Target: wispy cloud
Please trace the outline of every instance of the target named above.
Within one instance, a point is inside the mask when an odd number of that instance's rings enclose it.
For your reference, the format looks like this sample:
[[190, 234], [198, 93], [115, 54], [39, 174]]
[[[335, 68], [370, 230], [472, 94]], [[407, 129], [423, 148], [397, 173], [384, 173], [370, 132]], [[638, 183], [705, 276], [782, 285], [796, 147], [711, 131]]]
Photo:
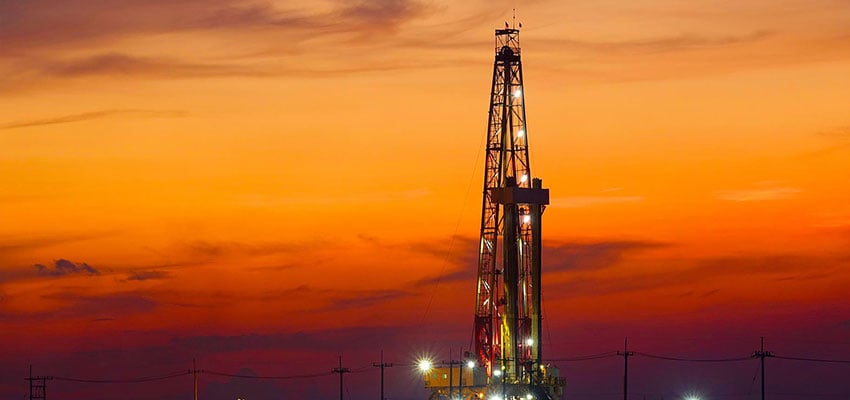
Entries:
[[595, 41], [579, 39], [549, 39], [543, 41], [552, 55], [561, 59], [552, 70], [588, 80], [621, 82], [678, 79], [699, 76], [715, 75], [771, 67], [850, 59], [850, 44], [846, 41], [850, 34], [846, 27], [825, 30], [817, 34], [804, 35], [799, 33], [778, 31], [757, 30], [747, 34], [710, 36], [706, 35], [680, 34], [657, 38], [615, 41]]
[[643, 201], [645, 198], [642, 196], [572, 196], [568, 197], [553, 198], [550, 206], [558, 208], [581, 208], [594, 206], [627, 203], [634, 203]]
[[[0, 2], [0, 42], [5, 45], [0, 57], [0, 71], [6, 78], [0, 82], [0, 92], [15, 93], [58, 85], [72, 79], [86, 77], [161, 79], [228, 77], [329, 77], [421, 67], [421, 63], [387, 59], [382, 52], [358, 52], [358, 57], [347, 57], [344, 63], [330, 61], [341, 53], [349, 53], [390, 42], [401, 26], [429, 14], [434, 9], [428, 2], [413, 0], [337, 1], [321, 6], [310, 3], [294, 4], [277, 4], [270, 1], [248, 2], [240, 0], [122, 1], [120, 7], [104, 7], [92, 4], [46, 0], [37, 6], [16, 2]], [[157, 35], [168, 35], [177, 43], [215, 42], [216, 51], [200, 56], [172, 52], [157, 54], [148, 46], [141, 52], [134, 50], [132, 42], [149, 40]], [[222, 42], [238, 41], [239, 45], [221, 46]], [[269, 40], [270, 37], [285, 37], [287, 40]]]
[[465, 236], [456, 235], [443, 240], [414, 242], [403, 246], [411, 251], [432, 256], [438, 259], [442, 259], [454, 265], [470, 265], [475, 264], [477, 258], [478, 238], [474, 238]]
[[286, 242], [282, 241], [258, 242], [222, 241], [211, 241], [198, 240], [189, 242], [177, 244], [178, 251], [188, 253], [189, 256], [197, 258], [209, 258], [222, 257], [234, 255], [261, 256], [304, 252], [326, 245], [323, 241]]
[[412, 292], [397, 289], [341, 290], [311, 287], [307, 285], [300, 285], [292, 288], [260, 294], [259, 299], [274, 299], [282, 297], [297, 296], [302, 299], [311, 299], [310, 303], [318, 305], [317, 311], [333, 311], [355, 309], [365, 309], [388, 302], [412, 296]]
[[171, 57], [138, 56], [125, 53], [112, 52], [94, 54], [82, 57], [47, 61], [32, 65], [29, 74], [29, 80], [44, 79], [64, 79], [84, 77], [138, 78], [147, 79], [195, 79], [217, 77], [249, 77], [256, 78], [279, 77], [313, 77], [340, 76], [373, 72], [382, 72], [405, 69], [412, 66], [399, 63], [379, 62], [370, 63], [360, 59], [358, 63], [341, 66], [297, 65], [269, 62], [255, 62], [239, 63], [218, 60], [203, 62], [191, 62]]
[[370, 26], [379, 30], [389, 29], [393, 29], [408, 20], [413, 16], [420, 16], [429, 10], [426, 4], [418, 1], [402, 0], [356, 0], [342, 4], [337, 13], [343, 21], [356, 21], [365, 25]]
[[815, 135], [827, 140], [831, 144], [815, 150], [802, 153], [795, 157], [796, 160], [809, 160], [834, 155], [850, 148], [850, 125], [846, 126], [837, 126], [817, 131]]
[[445, 283], [449, 284], [461, 281], [469, 281], [474, 280], [477, 273], [478, 247], [478, 238], [460, 236], [456, 235], [446, 240], [428, 241], [415, 242], [405, 246], [407, 250], [433, 257], [441, 263], [442, 271], [436, 275], [423, 278], [414, 282], [412, 286], [419, 286]]
[[26, 312], [22, 311], [0, 313], [0, 320], [17, 321], [35, 321], [84, 318], [88, 320], [97, 319], [113, 319], [131, 314], [151, 312], [160, 304], [148, 296], [139, 293], [123, 292], [99, 295], [90, 295], [66, 291], [64, 292], [44, 294], [41, 298], [57, 302], [53, 308], [47, 311]]
[[331, 8], [291, 5], [287, 8], [269, 1], [247, 2], [236, 0], [187, 0], [178, 2], [158, 0], [149, 1], [135, 0], [124, 0], [120, 7], [105, 7], [100, 4], [90, 3], [73, 4], [57, 0], [46, 0], [37, 4], [14, 2], [0, 2], [0, 15], [5, 17], [0, 27], [0, 42], [6, 43], [11, 54], [112, 42], [128, 37], [161, 33], [191, 33], [201, 31], [230, 31], [291, 33], [286, 37], [296, 40], [323, 35], [343, 33], [385, 32], [420, 16], [429, 10], [427, 3], [413, 0], [396, 0], [331, 2]]
[[835, 127], [828, 129], [822, 130], [817, 132], [818, 135], [824, 137], [844, 140], [846, 139], [850, 139], [850, 126], [841, 126], [839, 127]]
[[411, 293], [400, 290], [377, 290], [373, 291], [360, 291], [352, 293], [333, 299], [326, 308], [328, 310], [339, 310], [359, 308], [363, 308], [386, 302], [392, 301], [411, 296]]
[[[671, 246], [673, 244], [644, 240], [604, 240], [596, 241], [562, 243], [558, 244], [547, 243], [543, 249], [544, 265], [545, 270], [552, 272], [559, 271], [596, 270], [614, 267], [627, 257], [642, 252]], [[424, 278], [415, 282], [414, 286], [429, 284], [463, 282], [472, 282], [476, 279], [477, 271], [477, 240], [465, 239], [465, 243], [457, 250], [461, 255], [450, 264], [454, 267], [447, 272], [440, 275]], [[446, 247], [440, 245], [435, 247], [432, 243], [433, 255], [438, 256], [445, 256]], [[430, 253], [429, 246], [421, 244], [413, 247]]]
[[259, 74], [259, 70], [251, 73], [248, 68], [241, 68], [224, 64], [210, 64], [190, 63], [163, 57], [143, 57], [114, 52], [96, 54], [80, 58], [56, 61], [43, 65], [41, 75], [64, 77], [93, 76], [93, 75], [108, 76], [156, 77], [173, 78], [192, 76], [202, 77], [236, 75]]
[[740, 202], [768, 201], [788, 199], [793, 197], [800, 193], [801, 189], [790, 187], [766, 187], [760, 188], [737, 190], [730, 190], [720, 191], [716, 193], [717, 197], [722, 200]]
[[427, 197], [431, 195], [431, 191], [426, 188], [415, 188], [407, 190], [387, 191], [376, 191], [360, 194], [350, 194], [314, 196], [287, 196], [258, 194], [242, 195], [238, 196], [236, 201], [246, 206], [267, 207], [308, 204], [315, 205], [360, 204], [384, 203], [416, 200]]
[[101, 275], [98, 270], [86, 263], [75, 263], [65, 259], [58, 259], [51, 265], [36, 264], [34, 265], [39, 275], [56, 277], [60, 276], [80, 274], [89, 275]]
[[684, 34], [648, 39], [613, 41], [593, 41], [574, 39], [544, 39], [538, 41], [544, 46], [557, 50], [582, 51], [610, 55], [614, 53], [627, 54], [656, 54], [698, 49], [726, 47], [741, 44], [755, 43], [775, 35], [774, 32], [760, 30], [741, 35], [727, 35], [711, 36], [692, 34]]
[[658, 260], [661, 272], [599, 275], [583, 275], [574, 277], [568, 281], [549, 285], [546, 290], [550, 293], [562, 293], [566, 296], [604, 296], [617, 293], [652, 290], [662, 288], [676, 287], [691, 288], [695, 282], [715, 282], [717, 286], [702, 296], [711, 296], [719, 291], [731, 288], [722, 284], [725, 279], [732, 277], [748, 277], [761, 280], [780, 281], [787, 278], [794, 279], [798, 276], [808, 280], [826, 279], [830, 274], [813, 273], [809, 272], [812, 265], [817, 265], [827, 271], [839, 268], [842, 262], [838, 259], [809, 254], [753, 254], [745, 255], [689, 259], [672, 259]]
[[544, 255], [546, 259], [546, 269], [550, 271], [568, 270], [572, 271], [581, 270], [599, 270], [613, 267], [620, 263], [626, 256], [650, 250], [669, 247], [671, 244], [654, 241], [636, 240], [606, 240], [608, 241], [566, 243], [558, 245], [549, 245], [544, 248]]
[[59, 235], [49, 235], [20, 238], [12, 237], [0, 238], [0, 255], [7, 253], [30, 250], [83, 241], [91, 240], [105, 237], [111, 235], [110, 233], [95, 233], [91, 234]]
[[0, 124], [0, 130], [6, 130], [69, 123], [105, 118], [113, 116], [124, 115], [142, 117], [175, 117], [185, 115], [185, 112], [177, 110], [154, 110], [132, 109], [110, 109], [76, 114], [64, 115], [55, 117], [17, 121], [4, 124]]
[[[112, 235], [112, 233], [95, 233], [91, 234], [63, 235], [48, 235], [22, 238], [10, 237], [0, 238], [0, 283], [33, 278], [31, 261], [21, 262], [21, 256], [35, 250], [65, 245], [102, 238]], [[42, 265], [45, 275], [54, 275], [68, 268], [57, 269], [55, 262], [51, 265]]]
[[137, 281], [158, 280], [165, 279], [169, 277], [170, 273], [166, 271], [161, 271], [154, 270], [150, 271], [137, 271], [130, 273], [126, 280], [131, 281]]
[[254, 333], [228, 336], [218, 335], [179, 337], [171, 340], [172, 344], [179, 347], [192, 349], [203, 352], [232, 352], [250, 350], [296, 349], [301, 350], [314, 350], [325, 351], [336, 348], [344, 343], [352, 349], [359, 345], [370, 345], [376, 343], [386, 343], [389, 347], [392, 343], [401, 342], [414, 330], [409, 327], [401, 326], [357, 326], [351, 327], [322, 330], [264, 334]]

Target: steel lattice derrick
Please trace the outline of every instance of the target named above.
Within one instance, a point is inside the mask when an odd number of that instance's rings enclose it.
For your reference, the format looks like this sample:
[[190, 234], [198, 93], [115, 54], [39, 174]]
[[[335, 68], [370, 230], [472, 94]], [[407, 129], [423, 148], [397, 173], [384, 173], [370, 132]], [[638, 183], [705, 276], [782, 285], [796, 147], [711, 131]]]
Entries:
[[[533, 257], [531, 224], [526, 220], [532, 214], [528, 204], [503, 205], [493, 198], [493, 189], [505, 188], [512, 181], [519, 188], [531, 188], [531, 180], [519, 40], [519, 29], [496, 30], [496, 52], [491, 89], [488, 123], [478, 267], [478, 277], [474, 334], [475, 350], [480, 363], [487, 368], [488, 374], [492, 373], [494, 364], [501, 364], [510, 359], [510, 372], [519, 378], [518, 367], [534, 356], [530, 347], [523, 345], [531, 333], [532, 305], [531, 266]], [[507, 282], [503, 265], [497, 265], [499, 247], [517, 252], [517, 265], [511, 268]], [[506, 224], [513, 230], [516, 243], [504, 243]], [[511, 220], [506, 223], [504, 215], [510, 215]]]

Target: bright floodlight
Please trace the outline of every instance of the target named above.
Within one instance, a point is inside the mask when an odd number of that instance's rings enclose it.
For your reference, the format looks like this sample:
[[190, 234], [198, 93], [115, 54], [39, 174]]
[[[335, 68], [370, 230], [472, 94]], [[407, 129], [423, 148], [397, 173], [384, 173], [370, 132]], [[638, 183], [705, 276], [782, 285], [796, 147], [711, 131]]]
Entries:
[[513, 93], [514, 97], [518, 97], [517, 98], [521, 96], [522, 94], [522, 93], [521, 89], [518, 89]]
[[497, 377], [502, 375], [502, 371], [498, 369], [494, 369], [496, 370], [493, 370], [493, 375]]
[[533, 338], [529, 338], [526, 340], [526, 344], [529, 346], [531, 346], [535, 343], [534, 342]]
[[529, 392], [526, 396], [526, 399], [531, 400], [534, 398], [532, 394], [530, 393]]
[[527, 174], [523, 174], [520, 178], [520, 182], [524, 183], [525, 182], [528, 180], [528, 176]]
[[493, 394], [495, 395], [493, 395], [488, 399], [491, 400], [502, 400], [501, 396], [497, 395]]
[[427, 372], [431, 370], [433, 366], [431, 360], [426, 359], [422, 359], [418, 361], [418, 367], [421, 372]]
[[701, 400], [699, 396], [695, 395], [687, 395], [684, 400]]
[[470, 360], [468, 361], [467, 362], [467, 367], [471, 369], [475, 367], [475, 361], [471, 360]]
[[518, 137], [523, 137], [525, 133], [525, 131], [521, 129], [521, 130], [518, 131], [517, 134]]
[[[529, 223], [531, 220], [531, 216], [529, 215], [524, 215], [523, 218], [523, 223]], [[530, 345], [534, 344], [532, 343], [534, 342], [530, 343], [528, 344]], [[531, 340], [530, 338], [529, 341]]]

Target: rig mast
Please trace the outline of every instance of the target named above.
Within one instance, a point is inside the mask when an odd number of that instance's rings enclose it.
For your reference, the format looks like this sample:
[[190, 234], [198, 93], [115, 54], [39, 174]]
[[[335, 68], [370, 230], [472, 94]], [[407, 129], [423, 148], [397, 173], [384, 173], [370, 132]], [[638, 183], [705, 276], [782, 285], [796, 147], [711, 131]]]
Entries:
[[531, 179], [522, 64], [518, 29], [506, 28], [495, 31], [495, 58], [490, 98], [479, 253], [474, 339], [476, 361], [486, 370], [491, 385], [500, 384], [505, 397], [524, 397], [531, 393], [536, 399], [560, 396], [563, 380], [556, 377], [557, 370], [547, 371], [542, 359], [541, 322], [541, 219], [544, 207], [549, 203], [549, 189], [543, 189], [541, 179]]
[[[496, 52], [490, 98], [479, 253], [474, 339], [478, 361], [487, 369], [488, 375], [505, 373], [505, 377], [518, 376], [517, 356], [528, 356], [520, 350], [519, 336], [528, 330], [528, 316], [524, 315], [527, 308], [519, 304], [519, 293], [526, 294], [524, 278], [529, 275], [523, 250], [530, 250], [531, 241], [529, 223], [520, 224], [519, 217], [528, 220], [529, 208], [505, 204], [498, 195], [510, 187], [529, 188], [529, 166], [527, 140], [518, 29], [496, 30]], [[497, 264], [499, 242], [503, 247], [502, 265]]]
[[[549, 190], [542, 187], [542, 180], [531, 177], [519, 29], [507, 26], [495, 31], [495, 58], [490, 96], [480, 232], [477, 287], [473, 336], [473, 348], [465, 357], [466, 368], [452, 368], [453, 360], [439, 368], [426, 367], [425, 383], [432, 391], [430, 398], [455, 400], [455, 392], [463, 399], [530, 399], [545, 400], [561, 398], [565, 379], [559, 377], [558, 369], [544, 363], [541, 335], [541, 218], [545, 207], [549, 202]], [[454, 382], [459, 383], [456, 392]]]

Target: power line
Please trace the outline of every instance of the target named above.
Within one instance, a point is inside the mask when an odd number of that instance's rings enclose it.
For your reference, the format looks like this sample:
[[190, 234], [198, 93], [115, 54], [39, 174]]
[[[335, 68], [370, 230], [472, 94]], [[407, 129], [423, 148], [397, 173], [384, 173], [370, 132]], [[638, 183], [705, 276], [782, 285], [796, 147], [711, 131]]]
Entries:
[[772, 392], [768, 392], [768, 394], [778, 396], [795, 396], [818, 397], [833, 397], [846, 398], [846, 394], [842, 393], [836, 393], [832, 394], [828, 393], [794, 393]]
[[[348, 373], [364, 373], [381, 365], [369, 364], [355, 368], [337, 368], [332, 371], [303, 374], [283, 375], [250, 375], [198, 369], [177, 371], [154, 375], [130, 378], [108, 379], [74, 377], [70, 376], [53, 376], [44, 378], [61, 381], [92, 384], [130, 384], [160, 381], [189, 375], [206, 374], [233, 378], [263, 380], [286, 380], [307, 379], [331, 376], [337, 374], [342, 375]], [[710, 363], [724, 363], [748, 361], [757, 358], [774, 358], [793, 361], [838, 364], [850, 364], [850, 360], [791, 356], [781, 356], [759, 349], [751, 355], [744, 357], [712, 358], [694, 358], [663, 355], [634, 351], [629, 354], [659, 360], [679, 362]], [[610, 351], [606, 352], [568, 357], [543, 359], [547, 362], [576, 362], [589, 361], [623, 356], [623, 351]], [[394, 363], [383, 366], [410, 367], [412, 363]]]
[[70, 377], [54, 376], [53, 380], [83, 383], [107, 383], [111, 384], [126, 383], [140, 383], [156, 381], [174, 378], [176, 377], [190, 375], [194, 372], [190, 371], [181, 371], [161, 375], [149, 376], [137, 378], [121, 379], [87, 379]]
[[227, 373], [208, 370], [204, 370], [202, 373], [213, 375], [236, 378], [254, 379], [277, 380], [302, 379], [313, 378], [332, 375], [336, 372], [324, 372], [309, 374], [278, 376], [261, 376], [253, 375], [233, 374]]
[[[205, 369], [201, 370], [177, 371], [156, 375], [133, 378], [109, 379], [85, 378], [66, 376], [51, 376], [53, 380], [82, 383], [105, 384], [142, 383], [170, 379], [193, 374], [194, 373], [243, 379], [276, 380], [309, 379], [334, 375], [340, 373], [336, 371], [288, 375], [251, 375], [231, 373]], [[633, 351], [634, 355], [661, 360], [681, 362], [717, 363], [746, 361], [759, 358], [759, 354], [743, 357], [717, 358], [691, 358], [662, 355]], [[622, 356], [622, 352], [614, 351], [604, 352], [570, 357], [552, 358], [543, 359], [547, 362], [573, 362], [588, 361]], [[850, 360], [772, 355], [773, 358], [795, 361], [840, 364], [850, 364]], [[351, 369], [344, 373], [358, 373], [367, 372], [374, 365], [366, 365]], [[394, 363], [390, 366], [407, 367], [414, 365], [410, 363]]]
[[733, 358], [708, 359], [698, 358], [687, 358], [677, 357], [658, 355], [640, 352], [634, 352], [634, 354], [644, 357], [663, 360], [685, 362], [737, 362], [751, 360], [752, 356]]
[[369, 371], [371, 368], [371, 364], [366, 364], [353, 369], [349, 372], [352, 373], [360, 373]]
[[604, 358], [608, 358], [618, 356], [617, 351], [609, 351], [611, 352], [600, 353], [573, 357], [563, 358], [544, 359], [544, 361], [549, 362], [565, 362], [582, 361], [600, 359]]
[[[266, 380], [278, 380], [307, 379], [333, 375], [338, 372], [321, 372], [308, 374], [286, 375], [250, 375], [229, 373], [211, 370], [199, 370], [195, 371], [189, 370], [158, 375], [141, 377], [137, 378], [115, 379], [94, 379], [71, 377], [55, 376], [51, 378], [55, 380], [82, 383], [100, 383], [109, 384], [132, 383], [140, 383], [156, 381], [194, 374], [192, 373], [205, 374], [234, 378]], [[357, 373], [368, 371], [368, 366], [359, 368], [346, 372]]]
[[810, 358], [798, 357], [784, 356], [780, 356], [774, 355], [773, 357], [775, 358], [788, 360], [801, 361], [814, 362], [833, 363], [837, 363], [850, 364], [850, 360], [826, 359]]

